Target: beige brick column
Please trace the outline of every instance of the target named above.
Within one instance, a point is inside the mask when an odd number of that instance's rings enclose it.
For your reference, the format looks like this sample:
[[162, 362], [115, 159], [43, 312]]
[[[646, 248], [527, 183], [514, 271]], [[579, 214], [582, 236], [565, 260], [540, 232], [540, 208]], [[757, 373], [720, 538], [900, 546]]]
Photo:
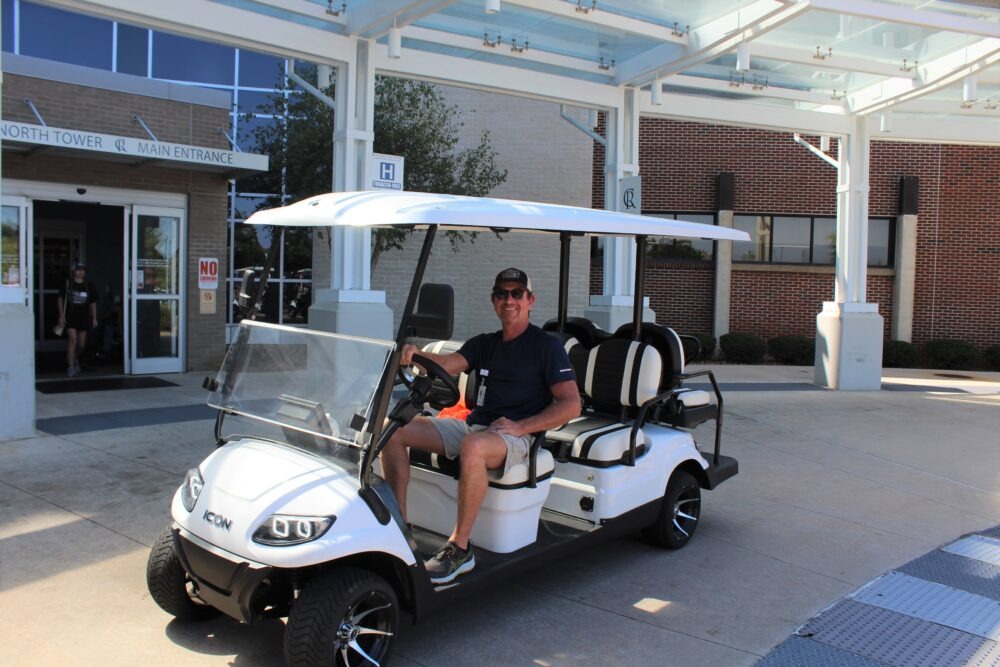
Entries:
[[[716, 339], [729, 332], [731, 293], [732, 247], [732, 241], [716, 241], [713, 325], [713, 335]], [[719, 227], [733, 228], [734, 214], [732, 210], [719, 210], [717, 214], [717, 223]]]
[[892, 327], [891, 336], [893, 340], [912, 342], [916, 261], [917, 232], [918, 216], [914, 214], [905, 214], [897, 216], [895, 252], [895, 272]]

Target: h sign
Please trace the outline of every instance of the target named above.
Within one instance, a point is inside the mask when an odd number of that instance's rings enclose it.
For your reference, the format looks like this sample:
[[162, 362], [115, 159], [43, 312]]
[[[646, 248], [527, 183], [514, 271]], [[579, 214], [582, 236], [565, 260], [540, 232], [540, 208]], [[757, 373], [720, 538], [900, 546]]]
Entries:
[[219, 263], [217, 258], [199, 258], [199, 289], [218, 289]]
[[402, 190], [403, 186], [405, 165], [403, 156], [397, 156], [373, 153], [372, 159], [368, 161], [367, 170], [367, 189], [374, 190], [379, 189]]

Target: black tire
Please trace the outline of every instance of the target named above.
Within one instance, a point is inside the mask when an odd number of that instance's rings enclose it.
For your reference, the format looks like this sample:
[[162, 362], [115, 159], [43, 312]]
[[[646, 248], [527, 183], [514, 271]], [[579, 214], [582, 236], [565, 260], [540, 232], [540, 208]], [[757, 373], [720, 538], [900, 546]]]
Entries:
[[356, 667], [373, 665], [357, 650], [359, 649], [380, 665], [385, 665], [389, 657], [393, 638], [399, 625], [399, 611], [397, 597], [393, 587], [382, 578], [370, 572], [355, 568], [338, 568], [324, 573], [307, 584], [293, 606], [286, 625], [284, 650], [287, 666], [292, 667]]
[[168, 526], [161, 534], [151, 550], [147, 564], [147, 586], [151, 596], [161, 609], [181, 620], [188, 621], [205, 620], [217, 616], [219, 611], [196, 598], [197, 589], [183, 568], [174, 551], [172, 529]]
[[669, 480], [658, 517], [656, 522], [642, 531], [643, 538], [650, 544], [667, 549], [678, 549], [686, 545], [694, 534], [700, 517], [701, 488], [694, 476], [683, 470], [676, 470]]

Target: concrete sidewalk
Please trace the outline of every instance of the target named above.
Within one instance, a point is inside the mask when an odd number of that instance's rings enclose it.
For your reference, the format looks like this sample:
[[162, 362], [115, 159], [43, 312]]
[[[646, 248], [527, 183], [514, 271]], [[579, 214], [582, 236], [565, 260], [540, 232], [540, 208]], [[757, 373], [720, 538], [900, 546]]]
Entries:
[[[654, 549], [635, 539], [622, 539], [554, 564], [404, 630], [396, 649], [395, 665], [753, 665], [810, 618], [873, 579], [967, 533], [985, 530], [1000, 523], [1000, 374], [917, 371], [887, 372], [882, 392], [830, 392], [811, 385], [812, 368], [716, 366], [726, 399], [723, 451], [740, 459], [741, 474], [704, 496], [702, 521], [693, 542], [677, 553]], [[0, 657], [5, 665], [281, 665], [283, 624], [277, 620], [248, 628], [224, 619], [191, 626], [172, 621], [148, 598], [144, 569], [149, 547], [169, 520], [168, 502], [184, 474], [213, 449], [213, 414], [205, 409], [200, 374], [164, 377], [180, 386], [136, 390], [38, 395], [39, 436], [0, 443]], [[711, 425], [698, 429], [699, 441], [711, 443]]]

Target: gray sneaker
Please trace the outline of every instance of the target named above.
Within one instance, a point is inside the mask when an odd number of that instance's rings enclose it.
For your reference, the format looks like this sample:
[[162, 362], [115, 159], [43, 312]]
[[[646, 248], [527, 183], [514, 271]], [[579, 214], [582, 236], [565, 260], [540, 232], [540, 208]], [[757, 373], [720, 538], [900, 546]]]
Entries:
[[432, 584], [443, 584], [451, 582], [459, 575], [471, 571], [475, 566], [475, 560], [471, 540], [465, 550], [460, 549], [454, 542], [449, 541], [430, 559], [424, 563]]
[[76, 376], [79, 373], [75, 367], [76, 366], [72, 366], [67, 369], [66, 373], [67, 377], [71, 378]]

